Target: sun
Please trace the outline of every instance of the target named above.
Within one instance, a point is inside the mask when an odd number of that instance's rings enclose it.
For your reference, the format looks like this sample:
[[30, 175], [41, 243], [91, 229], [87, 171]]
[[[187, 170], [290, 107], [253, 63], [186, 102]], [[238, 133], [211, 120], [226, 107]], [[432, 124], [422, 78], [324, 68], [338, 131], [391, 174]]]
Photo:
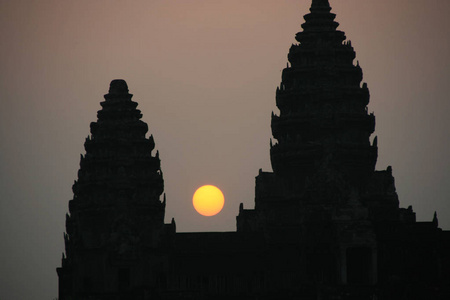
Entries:
[[200, 214], [204, 216], [213, 216], [219, 213], [222, 209], [224, 205], [224, 196], [220, 189], [212, 185], [204, 185], [196, 190], [193, 196], [193, 205], [196, 211]]

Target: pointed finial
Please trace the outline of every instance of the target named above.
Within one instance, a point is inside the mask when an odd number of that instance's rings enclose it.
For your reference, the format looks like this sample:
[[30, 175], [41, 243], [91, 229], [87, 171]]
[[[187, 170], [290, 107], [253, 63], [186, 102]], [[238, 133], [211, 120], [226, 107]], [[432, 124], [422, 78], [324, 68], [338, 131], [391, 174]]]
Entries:
[[150, 135], [150, 137], [148, 139], [150, 146], [149, 144], [150, 156], [152, 152], [155, 147], [155, 144], [153, 136], [154, 135]]
[[386, 170], [388, 173], [388, 174], [392, 175], [392, 167], [390, 166], [388, 166]]
[[436, 228], [438, 226], [438, 222], [437, 213], [435, 210], [434, 214], [433, 221], [432, 220], [433, 224], [435, 224]]
[[173, 226], [174, 231], [176, 231], [176, 223], [174, 218], [172, 218], [171, 222], [172, 228]]

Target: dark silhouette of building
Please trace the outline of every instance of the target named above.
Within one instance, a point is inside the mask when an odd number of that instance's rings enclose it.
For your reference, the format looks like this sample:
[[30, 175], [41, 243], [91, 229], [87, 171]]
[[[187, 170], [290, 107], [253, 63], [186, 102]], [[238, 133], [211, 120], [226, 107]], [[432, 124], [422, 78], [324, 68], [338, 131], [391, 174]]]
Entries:
[[281, 114], [272, 116], [272, 134], [277, 141], [270, 149], [273, 172], [259, 172], [256, 181], [254, 209], [239, 208], [236, 232], [210, 233], [176, 233], [175, 222], [164, 224], [165, 196], [162, 201], [163, 181], [158, 152], [153, 156], [154, 142], [152, 136], [146, 138], [147, 128], [124, 80], [113, 80], [98, 115], [98, 121], [91, 123], [91, 135], [85, 142], [86, 155], [81, 157], [78, 179], [73, 186], [74, 198], [69, 203], [70, 214], [66, 215], [65, 253], [59, 273], [59, 300], [76, 299], [312, 299], [450, 299], [450, 232], [439, 229], [436, 214], [431, 222], [417, 222], [412, 208], [400, 208], [391, 167], [381, 171], [375, 171], [377, 156], [377, 138], [369, 141], [375, 127], [375, 116], [366, 112], [370, 94], [366, 83], [361, 84], [362, 71], [358, 63], [354, 65], [355, 51], [338, 26], [327, 0], [313, 0], [309, 13], [288, 54], [289, 65], [283, 70], [281, 83], [276, 93], [276, 102]]

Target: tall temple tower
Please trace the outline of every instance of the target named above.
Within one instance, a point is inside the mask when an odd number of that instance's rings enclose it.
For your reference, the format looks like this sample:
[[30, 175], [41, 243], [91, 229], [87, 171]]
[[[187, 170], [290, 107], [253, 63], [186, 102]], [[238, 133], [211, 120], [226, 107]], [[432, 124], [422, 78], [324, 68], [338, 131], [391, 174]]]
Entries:
[[164, 225], [165, 199], [161, 202], [160, 198], [164, 187], [158, 151], [153, 157], [152, 152], [155, 146], [153, 137], [145, 138], [149, 126], [141, 120], [142, 114], [136, 109], [137, 103], [131, 100], [133, 95], [128, 93], [128, 88], [125, 80], [113, 80], [98, 115], [98, 121], [91, 123], [91, 136], [86, 137], [85, 145], [86, 154], [81, 156], [78, 179], [73, 186], [74, 197], [69, 202], [69, 213], [66, 217], [66, 228], [67, 232], [64, 236], [66, 253], [62, 260], [62, 267], [58, 268], [59, 284], [59, 299], [92, 299], [88, 297], [108, 298], [118, 294], [123, 299], [134, 299], [139, 295], [153, 291], [163, 276], [155, 277], [154, 267], [161, 271], [161, 250], [164, 246], [166, 233], [174, 231], [174, 225]]
[[[283, 279], [291, 293], [311, 299], [397, 299], [406, 295], [410, 297], [437, 295], [429, 290], [438, 290], [444, 286], [440, 280], [449, 280], [448, 256], [443, 254], [443, 249], [449, 249], [449, 234], [437, 228], [437, 217], [431, 222], [416, 222], [412, 208], [400, 208], [391, 167], [383, 171], [375, 171], [377, 156], [377, 138], [369, 139], [375, 128], [375, 116], [368, 113], [369, 91], [366, 83], [362, 83], [362, 70], [358, 62], [354, 62], [355, 52], [344, 32], [337, 30], [338, 26], [328, 0], [312, 0], [310, 12], [304, 16], [303, 31], [296, 34], [297, 44], [293, 44], [289, 50], [287, 67], [283, 70], [281, 83], [276, 92], [276, 104], [280, 112], [278, 116], [272, 112], [272, 133], [276, 143], [271, 142], [270, 154], [273, 172], [260, 172], [256, 178], [255, 209], [245, 209], [241, 205], [237, 221], [237, 232], [258, 232], [263, 234], [266, 246], [273, 251], [271, 255], [291, 258], [277, 261], [277, 273], [271, 280]], [[421, 288], [412, 288], [414, 282], [420, 282]], [[410, 256], [405, 260], [405, 250]]]
[[[289, 64], [283, 71], [281, 85], [276, 91], [276, 104], [280, 111], [279, 115], [272, 114], [272, 135], [278, 142], [272, 145], [270, 151], [273, 173], [260, 172], [256, 182], [255, 211], [242, 211], [238, 218], [238, 230], [250, 230], [263, 231], [269, 243], [282, 247], [292, 244], [299, 248], [301, 254], [297, 265], [286, 264], [286, 270], [295, 274], [295, 280], [319, 282], [326, 284], [344, 284], [355, 281], [369, 285], [375, 284], [377, 276], [377, 248], [376, 237], [367, 198], [371, 198], [370, 183], [382, 176], [383, 188], [374, 205], [385, 205], [398, 210], [398, 202], [390, 171], [374, 172], [377, 155], [376, 137], [372, 145], [369, 139], [375, 128], [375, 116], [366, 112], [369, 101], [369, 91], [365, 83], [361, 84], [362, 71], [358, 63], [354, 64], [355, 53], [350, 41], [346, 41], [344, 32], [337, 30], [338, 24], [327, 0], [314, 0], [302, 26], [303, 31], [296, 34], [297, 43], [291, 46], [288, 56]], [[358, 258], [349, 262], [346, 255], [350, 252], [356, 252]], [[355, 229], [349, 234], [349, 228]]]

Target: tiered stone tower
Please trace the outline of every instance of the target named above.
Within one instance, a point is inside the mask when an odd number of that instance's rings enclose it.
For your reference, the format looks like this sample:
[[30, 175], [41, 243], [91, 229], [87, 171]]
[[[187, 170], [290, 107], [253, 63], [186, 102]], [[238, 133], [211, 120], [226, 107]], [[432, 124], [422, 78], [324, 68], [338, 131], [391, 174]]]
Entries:
[[305, 31], [297, 33], [296, 39], [299, 43], [291, 47], [288, 55], [289, 65], [283, 71], [281, 84], [276, 93], [276, 103], [281, 115], [272, 115], [272, 130], [274, 138], [279, 142], [271, 148], [272, 167], [275, 173], [284, 177], [291, 177], [296, 181], [296, 185], [306, 177], [311, 175], [325, 163], [329, 166], [340, 170], [347, 176], [359, 181], [371, 175], [374, 170], [377, 156], [377, 146], [369, 144], [369, 136], [374, 132], [375, 116], [366, 112], [369, 101], [369, 91], [365, 83], [361, 85], [362, 71], [359, 64], [354, 64], [355, 53], [350, 41], [346, 42], [344, 32], [337, 30], [338, 23], [334, 21], [335, 14], [329, 13], [331, 9], [327, 0], [317, 1], [312, 2], [311, 12], [304, 17], [306, 21], [302, 26]]
[[98, 113], [98, 121], [91, 123], [91, 135], [86, 138], [85, 145], [86, 155], [81, 157], [78, 179], [73, 186], [74, 197], [69, 203], [69, 213], [66, 217], [66, 229], [68, 233], [64, 235], [67, 258], [63, 256], [62, 267], [58, 269], [59, 283], [59, 299], [83, 299], [94, 296], [103, 297], [119, 295], [124, 299], [151, 289], [156, 285], [156, 279], [151, 276], [153, 266], [160, 263], [157, 253], [164, 245], [164, 234], [169, 228], [164, 225], [165, 201], [160, 200], [164, 187], [158, 152], [152, 156], [155, 144], [152, 136], [145, 138], [149, 127], [141, 119], [142, 115], [132, 97], [124, 80], [113, 80], [110, 86], [109, 93], [105, 95], [105, 101], [101, 103], [102, 108]]
[[[303, 31], [296, 34], [297, 43], [291, 46], [288, 56], [289, 63], [283, 71], [281, 84], [276, 91], [276, 104], [280, 111], [279, 115], [272, 114], [272, 133], [277, 142], [271, 145], [270, 153], [273, 172], [260, 172], [256, 178], [255, 199], [255, 209], [244, 209], [242, 204], [237, 219], [237, 231], [243, 233], [255, 232], [262, 233], [271, 257], [277, 264], [275, 275], [268, 274], [272, 286], [282, 286], [303, 299], [390, 299], [394, 299], [404, 292], [405, 285], [418, 280], [430, 288], [439, 276], [435, 267], [428, 269], [427, 277], [423, 275], [424, 265], [436, 266], [440, 250], [431, 246], [421, 260], [416, 248], [431, 241], [418, 241], [419, 231], [425, 228], [433, 243], [444, 237], [437, 225], [437, 221], [417, 223], [411, 207], [404, 209], [400, 208], [391, 166], [384, 171], [375, 171], [377, 156], [377, 137], [370, 143], [370, 137], [375, 128], [375, 116], [366, 112], [369, 101], [369, 91], [366, 83], [362, 83], [362, 70], [355, 58], [355, 51], [343, 32], [338, 30], [338, 24], [327, 0], [312, 0], [310, 13], [304, 16]], [[405, 262], [399, 253], [407, 248], [414, 257]], [[276, 259], [277, 256], [291, 259]], [[395, 286], [401, 280], [402, 285]]]
[[[350, 41], [346, 41], [344, 32], [337, 30], [338, 24], [327, 0], [313, 0], [310, 13], [304, 16], [303, 31], [296, 34], [297, 44], [292, 45], [287, 56], [290, 64], [283, 70], [281, 86], [276, 90], [276, 104], [280, 111], [280, 116], [272, 114], [272, 133], [278, 143], [271, 145], [271, 160], [274, 173], [260, 172], [256, 182], [255, 210], [241, 210], [238, 218], [238, 231], [263, 231], [269, 246], [287, 248], [294, 246], [299, 249], [300, 255], [296, 263], [288, 262], [280, 268], [293, 276], [289, 280], [303, 282], [318, 282], [322, 284], [344, 284], [354, 281], [370, 285], [374, 284], [377, 276], [376, 252], [376, 236], [368, 208], [363, 199], [368, 192], [369, 183], [374, 179], [377, 150], [376, 141], [371, 145], [369, 138], [374, 131], [375, 119], [374, 114], [368, 114], [369, 92], [366, 83], [362, 84], [362, 71], [358, 63], [354, 64], [355, 53]], [[390, 172], [383, 172], [384, 190], [376, 202], [388, 199], [389, 205], [398, 210], [398, 201]], [[350, 261], [351, 269], [348, 273], [347, 252], [357, 252], [358, 261]]]

